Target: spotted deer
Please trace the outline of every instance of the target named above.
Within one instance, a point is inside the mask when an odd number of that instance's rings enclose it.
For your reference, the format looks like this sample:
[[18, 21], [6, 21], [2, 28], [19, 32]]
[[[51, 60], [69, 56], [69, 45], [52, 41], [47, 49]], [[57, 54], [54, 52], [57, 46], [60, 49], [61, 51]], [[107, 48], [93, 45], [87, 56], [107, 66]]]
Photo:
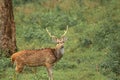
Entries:
[[54, 64], [55, 63], [62, 58], [62, 57], [64, 53], [64, 42], [66, 41], [65, 34], [66, 34], [68, 30], [68, 25], [67, 28], [64, 33], [59, 40], [56, 36], [51, 35], [51, 34], [46, 27], [46, 30], [49, 35], [56, 43], [57, 44], [55, 48], [47, 48], [36, 50], [25, 50], [14, 53], [11, 57], [12, 64], [13, 63], [15, 63], [16, 67], [15, 69], [17, 73], [18, 71], [18, 73], [22, 72], [22, 71], [25, 65], [26, 66], [34, 67], [41, 66], [45, 66], [47, 70], [48, 74], [49, 80], [53, 80], [52, 68]]

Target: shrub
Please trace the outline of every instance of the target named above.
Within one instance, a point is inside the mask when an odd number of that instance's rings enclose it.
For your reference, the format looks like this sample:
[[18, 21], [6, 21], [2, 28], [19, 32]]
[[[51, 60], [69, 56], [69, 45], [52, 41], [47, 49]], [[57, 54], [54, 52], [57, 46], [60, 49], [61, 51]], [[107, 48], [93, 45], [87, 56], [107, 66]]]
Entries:
[[120, 29], [120, 28], [118, 24], [114, 22], [105, 22], [100, 28], [98, 32], [96, 33], [94, 41], [95, 41], [95, 45], [97, 46], [98, 50], [107, 49], [108, 49], [107, 54], [105, 61], [101, 64], [101, 66], [103, 74], [107, 75], [108, 76], [112, 74], [110, 73], [113, 73], [117, 76], [113, 76], [109, 77], [112, 78], [114, 80], [119, 80], [118, 77], [119, 79], [118, 75], [120, 75], [120, 44], [119, 42], [120, 38], [120, 34], [119, 36], [120, 32], [119, 33]]

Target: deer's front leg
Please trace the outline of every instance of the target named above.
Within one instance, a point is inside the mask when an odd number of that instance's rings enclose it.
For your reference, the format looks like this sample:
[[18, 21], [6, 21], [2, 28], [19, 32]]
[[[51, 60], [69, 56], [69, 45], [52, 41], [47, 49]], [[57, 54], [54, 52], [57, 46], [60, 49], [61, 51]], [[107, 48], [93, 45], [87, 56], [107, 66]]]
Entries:
[[53, 77], [52, 66], [51, 64], [46, 64], [46, 67], [48, 72], [49, 80], [53, 80]]

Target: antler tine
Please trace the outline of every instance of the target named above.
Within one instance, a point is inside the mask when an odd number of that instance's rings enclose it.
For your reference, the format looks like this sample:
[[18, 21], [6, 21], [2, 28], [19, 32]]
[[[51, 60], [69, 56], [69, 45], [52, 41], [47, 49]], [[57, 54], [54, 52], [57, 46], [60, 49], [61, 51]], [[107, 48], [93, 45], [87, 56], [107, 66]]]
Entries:
[[46, 29], [46, 30], [50, 37], [54, 38], [56, 36], [52, 36], [50, 32], [49, 32], [47, 28]]
[[67, 30], [65, 30], [63, 35], [60, 37], [64, 37], [68, 30], [68, 24], [66, 29]]

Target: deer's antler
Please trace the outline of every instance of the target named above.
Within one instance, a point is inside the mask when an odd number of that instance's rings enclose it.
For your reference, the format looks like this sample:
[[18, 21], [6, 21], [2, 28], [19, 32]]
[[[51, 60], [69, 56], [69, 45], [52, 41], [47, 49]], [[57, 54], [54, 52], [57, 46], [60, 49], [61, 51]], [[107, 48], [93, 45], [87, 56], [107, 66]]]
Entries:
[[57, 37], [52, 35], [51, 34], [48, 30], [47, 27], [46, 30], [50, 37], [55, 38]]
[[68, 28], [68, 24], [66, 29], [67, 30], [65, 30], [63, 35], [60, 37], [65, 37], [66, 32], [67, 34]]

